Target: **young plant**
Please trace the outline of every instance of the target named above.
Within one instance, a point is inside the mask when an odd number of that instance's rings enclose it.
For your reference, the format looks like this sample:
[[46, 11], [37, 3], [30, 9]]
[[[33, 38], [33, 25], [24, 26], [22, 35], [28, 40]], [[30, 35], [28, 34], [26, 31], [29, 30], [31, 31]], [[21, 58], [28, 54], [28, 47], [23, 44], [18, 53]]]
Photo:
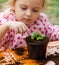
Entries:
[[40, 34], [37, 32], [33, 32], [31, 35], [31, 39], [36, 40], [42, 40], [46, 37], [44, 35]]

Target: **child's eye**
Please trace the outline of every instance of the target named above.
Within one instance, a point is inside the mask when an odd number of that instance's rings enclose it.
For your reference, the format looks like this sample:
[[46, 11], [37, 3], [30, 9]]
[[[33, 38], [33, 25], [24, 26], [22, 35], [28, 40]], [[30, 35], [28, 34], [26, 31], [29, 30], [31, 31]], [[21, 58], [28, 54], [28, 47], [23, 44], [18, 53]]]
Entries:
[[34, 12], [38, 12], [40, 10], [35, 9], [31, 10]]
[[27, 10], [27, 7], [21, 7], [22, 10]]

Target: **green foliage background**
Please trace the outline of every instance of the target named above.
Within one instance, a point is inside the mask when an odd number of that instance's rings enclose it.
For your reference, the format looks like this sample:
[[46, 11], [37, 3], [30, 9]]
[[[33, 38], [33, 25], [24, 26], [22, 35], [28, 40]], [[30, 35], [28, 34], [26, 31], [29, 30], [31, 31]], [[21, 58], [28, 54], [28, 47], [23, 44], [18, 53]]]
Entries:
[[45, 10], [49, 17], [50, 21], [54, 24], [58, 24], [59, 26], [59, 0], [46, 0], [46, 6]]
[[8, 1], [9, 0], [0, 0], [0, 11], [3, 5], [4, 7], [4, 3]]

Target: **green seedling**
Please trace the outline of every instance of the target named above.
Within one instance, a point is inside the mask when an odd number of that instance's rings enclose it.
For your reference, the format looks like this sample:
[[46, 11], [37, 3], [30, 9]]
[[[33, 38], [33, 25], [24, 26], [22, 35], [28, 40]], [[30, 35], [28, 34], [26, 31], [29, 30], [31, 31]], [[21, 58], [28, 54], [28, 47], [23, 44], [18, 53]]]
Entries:
[[42, 40], [46, 37], [44, 35], [40, 34], [37, 32], [33, 32], [31, 35], [31, 39], [36, 40]]

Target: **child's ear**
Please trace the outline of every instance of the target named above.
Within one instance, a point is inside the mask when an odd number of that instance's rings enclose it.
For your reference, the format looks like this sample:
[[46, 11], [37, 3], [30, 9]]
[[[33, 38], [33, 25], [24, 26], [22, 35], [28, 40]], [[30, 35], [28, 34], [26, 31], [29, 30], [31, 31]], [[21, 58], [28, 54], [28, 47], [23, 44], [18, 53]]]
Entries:
[[11, 10], [15, 10], [15, 7], [13, 6], [11, 6]]

